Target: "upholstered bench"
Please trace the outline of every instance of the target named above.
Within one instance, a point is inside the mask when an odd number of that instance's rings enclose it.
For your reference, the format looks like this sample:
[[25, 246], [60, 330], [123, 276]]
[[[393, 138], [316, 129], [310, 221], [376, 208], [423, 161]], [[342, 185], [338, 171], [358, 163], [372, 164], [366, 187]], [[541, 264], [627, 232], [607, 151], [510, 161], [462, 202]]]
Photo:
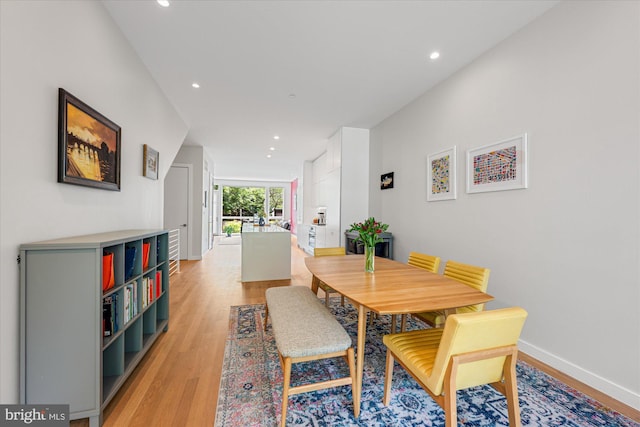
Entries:
[[[288, 401], [288, 397], [291, 395], [344, 385], [355, 384], [355, 371], [354, 354], [350, 337], [344, 329], [310, 289], [303, 286], [286, 286], [266, 289], [265, 331], [267, 327], [267, 317], [271, 315], [272, 328], [282, 367], [284, 380], [281, 422], [281, 426], [285, 426]], [[293, 363], [330, 358], [344, 356], [349, 366], [350, 375], [346, 377], [333, 379], [313, 384], [302, 385], [294, 387], [290, 387], [291, 367]]]

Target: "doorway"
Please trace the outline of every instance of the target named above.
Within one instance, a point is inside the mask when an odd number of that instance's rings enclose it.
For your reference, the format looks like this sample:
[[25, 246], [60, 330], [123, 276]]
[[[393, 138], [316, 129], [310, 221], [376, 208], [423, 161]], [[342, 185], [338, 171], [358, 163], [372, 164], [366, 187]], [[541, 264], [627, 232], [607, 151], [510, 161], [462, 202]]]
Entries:
[[191, 166], [174, 164], [170, 168], [165, 179], [164, 194], [164, 227], [169, 230], [180, 229], [180, 259], [185, 260], [189, 259], [189, 246], [191, 231], [190, 220], [191, 179], [192, 175]]

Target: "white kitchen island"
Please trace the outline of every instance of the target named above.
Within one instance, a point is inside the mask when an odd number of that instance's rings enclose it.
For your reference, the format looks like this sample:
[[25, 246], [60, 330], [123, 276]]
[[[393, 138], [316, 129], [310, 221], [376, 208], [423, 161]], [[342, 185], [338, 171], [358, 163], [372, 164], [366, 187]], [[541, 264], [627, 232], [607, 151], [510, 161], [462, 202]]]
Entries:
[[273, 225], [260, 227], [245, 223], [242, 229], [242, 253], [241, 276], [242, 282], [291, 279], [291, 235], [289, 230]]

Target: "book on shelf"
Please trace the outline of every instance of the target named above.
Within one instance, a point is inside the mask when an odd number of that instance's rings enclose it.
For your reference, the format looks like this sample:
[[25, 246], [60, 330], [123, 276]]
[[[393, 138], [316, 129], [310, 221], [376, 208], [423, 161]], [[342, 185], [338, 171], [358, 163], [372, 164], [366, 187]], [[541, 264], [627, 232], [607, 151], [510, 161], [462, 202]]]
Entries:
[[119, 297], [119, 293], [115, 293], [110, 296], [112, 300], [112, 318], [113, 332], [114, 334], [120, 330], [119, 316], [118, 301]]
[[154, 296], [154, 280], [150, 277], [144, 277], [142, 281], [142, 292], [143, 290], [142, 299], [142, 307], [144, 308], [148, 305], [153, 302]]
[[125, 249], [125, 280], [129, 280], [134, 275], [135, 269], [135, 265], [137, 252], [137, 248], [134, 246], [127, 246]]
[[113, 294], [108, 296], [103, 299], [103, 336], [106, 337], [114, 335], [119, 329], [117, 302], [118, 300], [118, 293]]
[[113, 309], [112, 298], [113, 297], [109, 296], [103, 299], [103, 336], [107, 337], [111, 336], [114, 332], [113, 319]]
[[138, 314], [137, 291], [137, 287], [135, 283], [132, 283], [125, 286], [124, 291], [124, 299], [123, 304], [124, 324], [125, 324]]
[[103, 291], [107, 291], [113, 287], [115, 283], [114, 266], [113, 260], [115, 255], [111, 252], [105, 251], [103, 253], [103, 264], [102, 268], [103, 284]]
[[156, 292], [155, 297], [158, 298], [159, 298], [162, 292], [162, 271], [160, 270], [159, 269], [156, 273]]
[[150, 248], [150, 242], [146, 242], [144, 243], [143, 244], [143, 255], [142, 253], [143, 259], [143, 267], [144, 269], [148, 268], [149, 264]]

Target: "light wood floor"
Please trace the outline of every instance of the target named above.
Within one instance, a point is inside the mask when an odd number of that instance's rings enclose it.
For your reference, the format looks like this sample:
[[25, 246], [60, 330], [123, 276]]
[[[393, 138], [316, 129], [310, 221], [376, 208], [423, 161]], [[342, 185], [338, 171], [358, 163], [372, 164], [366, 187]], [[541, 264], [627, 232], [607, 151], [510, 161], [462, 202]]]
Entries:
[[[104, 412], [103, 426], [108, 427], [137, 426], [213, 426], [226, 337], [228, 328], [230, 306], [246, 304], [263, 303], [265, 290], [270, 286], [295, 285], [310, 285], [311, 276], [304, 266], [305, 254], [296, 247], [292, 242], [292, 279], [288, 281], [241, 283], [240, 278], [240, 245], [217, 245], [201, 261], [181, 262], [181, 273], [171, 277], [170, 298], [170, 326], [168, 332], [161, 335], [120, 391]], [[640, 421], [640, 412], [619, 403], [533, 360], [525, 355], [525, 360], [538, 366], [572, 386], [590, 395], [616, 410]], [[84, 420], [71, 422], [76, 427], [89, 424]]]

